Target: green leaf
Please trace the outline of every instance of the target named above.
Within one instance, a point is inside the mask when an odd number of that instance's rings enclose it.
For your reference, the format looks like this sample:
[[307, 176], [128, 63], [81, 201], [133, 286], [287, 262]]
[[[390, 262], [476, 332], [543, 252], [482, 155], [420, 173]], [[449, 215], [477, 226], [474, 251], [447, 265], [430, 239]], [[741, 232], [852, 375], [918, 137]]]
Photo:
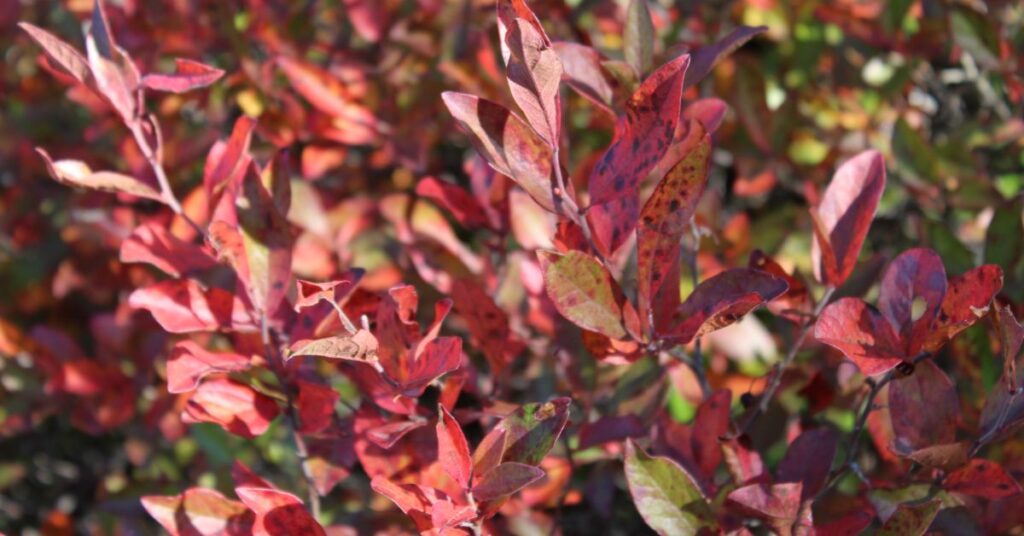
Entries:
[[575, 250], [563, 255], [553, 252], [540, 252], [540, 258], [545, 274], [545, 285], [548, 295], [561, 315], [581, 328], [600, 333], [615, 339], [622, 339], [627, 335], [622, 323], [622, 312], [617, 299], [611, 276], [603, 266], [593, 257], [583, 252]]
[[632, 440], [628, 440], [626, 445], [625, 472], [631, 494], [639, 512], [647, 524], [660, 535], [695, 535], [701, 528], [713, 526], [707, 500], [698, 486], [682, 467], [672, 460], [664, 457], [652, 457], [634, 444]]
[[632, 66], [641, 77], [651, 69], [653, 61], [654, 29], [650, 12], [646, 0], [631, 0], [627, 10], [624, 34], [624, 55], [627, 63]]
[[538, 465], [551, 449], [567, 423], [571, 401], [566, 396], [544, 403], [533, 403], [525, 404], [506, 417], [484, 437], [474, 454], [474, 473], [482, 475], [501, 463], [513, 462], [531, 465]]

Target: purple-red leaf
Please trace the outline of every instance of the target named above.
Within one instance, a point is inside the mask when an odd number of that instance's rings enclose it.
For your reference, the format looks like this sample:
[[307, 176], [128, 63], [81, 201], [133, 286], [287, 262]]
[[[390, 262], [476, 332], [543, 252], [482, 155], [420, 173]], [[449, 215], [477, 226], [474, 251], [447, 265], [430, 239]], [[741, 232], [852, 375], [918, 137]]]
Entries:
[[991, 499], [998, 499], [1021, 493], [1022, 489], [1019, 483], [1000, 465], [992, 461], [981, 459], [972, 459], [968, 464], [949, 474], [943, 482], [943, 486], [947, 491], [961, 493]]
[[802, 483], [797, 482], [768, 485], [759, 483], [747, 485], [734, 490], [728, 494], [728, 500], [740, 506], [742, 510], [766, 520], [771, 525], [780, 533], [788, 534], [792, 525], [799, 515], [801, 507]]
[[484, 474], [472, 490], [474, 499], [481, 501], [491, 501], [511, 495], [526, 486], [544, 477], [545, 471], [535, 466], [512, 462], [507, 462], [499, 465]]
[[720, 273], [700, 283], [693, 292], [679, 308], [673, 317], [677, 323], [668, 336], [680, 343], [685, 344], [696, 338], [734, 323], [750, 311], [783, 294], [787, 289], [787, 284], [784, 279], [777, 278], [763, 271], [747, 268], [735, 268]]
[[689, 56], [682, 56], [662, 66], [644, 81], [628, 101], [626, 115], [619, 118], [614, 139], [595, 166], [589, 180], [589, 191], [592, 203], [586, 213], [597, 244], [606, 253], [614, 252], [627, 240], [639, 217], [639, 184], [662, 158], [675, 136], [680, 117], [682, 80], [689, 64]]
[[631, 438], [641, 437], [647, 434], [648, 430], [643, 424], [640, 418], [633, 414], [618, 416], [613, 415], [600, 417], [594, 422], [585, 423], [579, 430], [579, 443], [578, 447], [580, 450], [610, 442], [616, 442]]
[[527, 121], [540, 136], [552, 147], [557, 147], [561, 128], [562, 108], [558, 89], [562, 74], [562, 66], [559, 58], [538, 19], [523, 0], [498, 0], [497, 7], [499, 33], [502, 55], [506, 65], [506, 75], [512, 96], [522, 111]]
[[715, 43], [697, 48], [691, 52], [692, 64], [686, 75], [684, 83], [684, 90], [698, 83], [708, 75], [715, 65], [758, 34], [768, 31], [766, 26], [751, 27], [747, 26], [741, 26], [736, 28], [721, 40]]
[[832, 463], [835, 456], [839, 438], [837, 433], [829, 427], [805, 431], [789, 445], [786, 453], [776, 471], [777, 476], [776, 480], [781, 483], [792, 482], [802, 483], [801, 500], [806, 500], [815, 496], [825, 483], [829, 475]]
[[249, 369], [251, 359], [240, 354], [224, 352], [211, 352], [206, 350], [193, 341], [185, 340], [177, 343], [173, 349], [167, 363], [167, 388], [170, 393], [181, 393], [194, 390], [198, 384], [200, 379], [211, 373], [225, 373]]
[[893, 328], [885, 318], [874, 308], [858, 298], [843, 298], [831, 304], [823, 310], [816, 323], [814, 332], [816, 339], [835, 348], [856, 364], [862, 374], [870, 376], [886, 372], [897, 366], [903, 359], [904, 353], [898, 337]]
[[903, 344], [905, 354], [910, 357], [917, 353], [937, 316], [945, 295], [947, 283], [944, 267], [941, 258], [932, 250], [921, 248], [915, 248], [902, 253], [891, 262], [882, 278], [878, 306], [880, 311], [897, 333]]
[[175, 237], [165, 226], [151, 223], [138, 226], [129, 237], [122, 241], [120, 249], [120, 261], [126, 263], [149, 263], [172, 277], [180, 277], [209, 270], [217, 265], [216, 260], [200, 247]]
[[563, 67], [563, 78], [567, 84], [601, 109], [614, 116], [613, 106], [619, 84], [615, 78], [607, 75], [602, 66], [605, 59], [598, 51], [588, 46], [571, 42], [558, 41], [552, 44], [553, 49], [557, 52]]
[[948, 376], [930, 359], [917, 363], [911, 376], [897, 379], [889, 384], [888, 407], [894, 434], [894, 441], [899, 450], [914, 450], [936, 445], [954, 443], [956, 434], [956, 428], [960, 418], [960, 406], [955, 386]]
[[328, 386], [302, 380], [297, 380], [298, 394], [295, 400], [295, 405], [299, 422], [296, 431], [302, 434], [317, 434], [332, 425], [335, 413], [334, 408], [340, 398], [340, 394]]
[[442, 97], [449, 111], [467, 133], [476, 150], [496, 171], [509, 177], [521, 187], [542, 207], [551, 212], [556, 212], [552, 190], [552, 150], [526, 123], [497, 103], [471, 95], [453, 92], [443, 92]]
[[820, 233], [816, 233], [812, 248], [812, 258], [815, 277], [823, 283], [835, 287], [841, 285], [852, 272], [883, 192], [886, 180], [885, 165], [881, 154], [873, 149], [861, 153], [842, 164], [836, 172], [816, 210], [820, 225]]

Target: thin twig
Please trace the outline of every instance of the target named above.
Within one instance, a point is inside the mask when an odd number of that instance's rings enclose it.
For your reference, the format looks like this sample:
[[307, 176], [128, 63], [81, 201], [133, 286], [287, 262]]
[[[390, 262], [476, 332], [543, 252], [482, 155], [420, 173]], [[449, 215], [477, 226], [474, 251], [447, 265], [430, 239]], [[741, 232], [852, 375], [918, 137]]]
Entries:
[[783, 374], [791, 365], [824, 308], [830, 301], [835, 291], [835, 287], [828, 287], [812, 313], [803, 322], [796, 338], [783, 359], [775, 365], [766, 386], [759, 399], [758, 403], [738, 428], [735, 435], [737, 437], [747, 433], [759, 417], [766, 412], [772, 399], [781, 386]]
[[[143, 130], [142, 120], [136, 120], [129, 125], [133, 138], [156, 177], [161, 194], [163, 200], [173, 212], [195, 229], [199, 236], [206, 236], [205, 231], [185, 213], [183, 208], [172, 190], [169, 180], [158, 153], [158, 148], [152, 147]], [[150, 121], [150, 124], [159, 137], [158, 131], [159, 127], [156, 121]]]

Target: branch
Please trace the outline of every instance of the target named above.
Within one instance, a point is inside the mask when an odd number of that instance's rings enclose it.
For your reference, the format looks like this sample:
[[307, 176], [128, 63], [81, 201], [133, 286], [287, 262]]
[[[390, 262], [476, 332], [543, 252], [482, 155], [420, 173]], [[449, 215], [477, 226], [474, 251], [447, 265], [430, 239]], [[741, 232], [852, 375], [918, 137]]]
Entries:
[[206, 232], [184, 212], [183, 208], [172, 190], [168, 177], [161, 161], [159, 142], [161, 138], [159, 126], [154, 118], [150, 118], [150, 124], [158, 141], [156, 147], [152, 146], [143, 129], [143, 121], [135, 120], [127, 125], [132, 133], [134, 140], [157, 178], [158, 183], [163, 200], [171, 209], [175, 213], [195, 229], [199, 236], [206, 237]]
[[733, 437], [737, 437], [747, 433], [759, 417], [766, 412], [770, 403], [777, 391], [781, 386], [783, 374], [791, 365], [824, 308], [830, 301], [835, 291], [835, 287], [828, 287], [816, 306], [812, 314], [803, 321], [797, 336], [783, 360], [774, 367], [765, 389], [762, 393], [757, 404], [740, 425]]

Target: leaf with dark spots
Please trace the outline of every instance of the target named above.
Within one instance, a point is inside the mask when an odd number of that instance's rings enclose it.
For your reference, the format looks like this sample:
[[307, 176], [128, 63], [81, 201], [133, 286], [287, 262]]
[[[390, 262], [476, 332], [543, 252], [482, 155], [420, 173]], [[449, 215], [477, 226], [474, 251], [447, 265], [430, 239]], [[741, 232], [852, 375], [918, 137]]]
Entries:
[[558, 147], [561, 128], [562, 114], [559, 87], [563, 69], [558, 56], [538, 19], [523, 0], [498, 0], [497, 5], [497, 16], [502, 56], [506, 65], [506, 76], [512, 96], [535, 131], [552, 147]]
[[826, 307], [816, 321], [814, 335], [817, 340], [838, 350], [857, 365], [863, 375], [872, 376], [886, 372], [894, 368], [903, 361], [904, 353], [897, 334], [887, 320], [873, 307], [858, 298], [841, 298]]
[[438, 459], [445, 472], [450, 476], [464, 489], [469, 489], [472, 475], [472, 460], [467, 441], [459, 424], [455, 419], [443, 406], [439, 406], [439, 415], [436, 430], [438, 450]]
[[619, 118], [612, 143], [596, 164], [589, 180], [591, 205], [587, 211], [587, 217], [598, 245], [606, 253], [614, 252], [623, 244], [633, 230], [639, 217], [639, 184], [662, 158], [675, 136], [680, 115], [682, 80], [689, 63], [689, 56], [682, 56], [662, 66], [643, 82], [628, 101], [625, 116]]
[[498, 375], [523, 346], [517, 341], [513, 340], [507, 313], [496, 304], [493, 299], [478, 282], [470, 279], [460, 278], [453, 283], [451, 293], [456, 311], [467, 321], [468, 328], [476, 346], [482, 350], [493, 373]]
[[526, 123], [497, 103], [471, 95], [453, 92], [443, 92], [442, 97], [448, 110], [466, 132], [477, 151], [490, 165], [494, 170], [509, 177], [521, 187], [542, 207], [551, 212], [556, 211], [552, 190], [552, 150]]
[[156, 186], [132, 176], [110, 171], [92, 171], [87, 164], [78, 160], [63, 159], [54, 161], [46, 151], [41, 148], [36, 148], [36, 152], [42, 157], [52, 178], [58, 182], [68, 186], [98, 190], [113, 193], [127, 194], [142, 198], [163, 202], [165, 201], [163, 196]]
[[634, 414], [620, 415], [613, 415], [600, 417], [595, 421], [586, 423], [581, 426], [579, 433], [579, 450], [615, 441], [622, 441], [628, 438], [634, 438], [646, 435], [648, 430], [638, 416]]
[[182, 340], [175, 345], [167, 362], [167, 388], [170, 393], [181, 393], [194, 390], [202, 378], [209, 374], [216, 373], [226, 373], [245, 370], [250, 367], [250, 358], [239, 354], [227, 352], [211, 352], [206, 350], [193, 341], [189, 340]]
[[746, 268], [737, 268], [724, 271], [700, 283], [678, 309], [676, 313], [678, 324], [667, 336], [681, 344], [687, 343], [698, 337], [734, 323], [747, 313], [784, 293], [787, 288], [786, 282], [762, 271]]
[[182, 240], [173, 235], [166, 227], [152, 223], [139, 226], [121, 243], [119, 257], [122, 263], [149, 263], [172, 277], [181, 277], [186, 275], [195, 274], [211, 269], [217, 265], [216, 260], [205, 250], [196, 245]]
[[960, 420], [960, 408], [955, 386], [946, 374], [930, 359], [917, 364], [913, 373], [908, 377], [897, 379], [889, 384], [888, 408], [895, 436], [894, 442], [902, 449], [910, 448], [914, 450], [934, 445], [954, 443], [957, 425]]
[[945, 271], [941, 258], [932, 250], [921, 248], [915, 248], [902, 253], [890, 263], [882, 279], [878, 303], [878, 307], [881, 313], [893, 327], [902, 341], [907, 356], [913, 356], [917, 354], [930, 331], [933, 321], [937, 318], [946, 293], [947, 283]]
[[263, 488], [239, 487], [235, 489], [237, 496], [257, 515], [252, 531], [254, 536], [284, 536], [300, 534], [312, 536], [325, 536], [326, 532], [307, 510], [300, 499], [294, 495], [283, 491]]
[[583, 252], [574, 250], [562, 255], [552, 252], [538, 252], [544, 272], [544, 279], [546, 292], [560, 314], [581, 328], [597, 332], [614, 339], [623, 339], [627, 334], [623, 325], [621, 303], [617, 298], [613, 280], [605, 268], [593, 257]]
[[955, 336], [972, 325], [987, 313], [993, 299], [1002, 288], [1003, 276], [1001, 268], [996, 265], [984, 265], [957, 276], [950, 278], [938, 313], [929, 330], [921, 349], [925, 351], [935, 352]]
[[251, 534], [255, 516], [243, 503], [225, 497], [215, 490], [202, 488], [189, 488], [177, 496], [144, 496], [139, 500], [148, 514], [154, 519], [172, 536], [211, 536], [215, 535], [234, 536], [243, 536]]
[[802, 486], [801, 501], [814, 497], [827, 481], [838, 444], [839, 437], [835, 430], [826, 427], [805, 431], [790, 444], [785, 455], [776, 470], [777, 481], [782, 483], [789, 482], [800, 482]]
[[175, 58], [175, 72], [171, 74], [147, 74], [142, 79], [143, 86], [149, 89], [174, 93], [184, 93], [211, 85], [224, 76], [224, 71], [196, 61], [180, 58]]
[[717, 64], [758, 34], [769, 31], [767, 26], [752, 27], [746, 26], [739, 26], [718, 42], [700, 47], [691, 52], [692, 66], [687, 73], [684, 83], [684, 89], [697, 84], [706, 77]]
[[1020, 484], [1000, 465], [992, 461], [981, 459], [972, 459], [968, 464], [948, 475], [943, 482], [943, 488], [948, 491], [962, 493], [987, 499], [996, 499], [1010, 496], [1023, 492]]
[[[815, 277], [821, 282], [834, 287], [841, 285], [849, 276], [853, 270], [885, 186], [886, 176], [884, 161], [880, 153], [870, 150], [861, 153], [842, 164], [835, 173], [816, 210], [819, 221], [812, 246], [812, 258]], [[833, 254], [833, 258], [826, 258], [829, 251]], [[832, 273], [825, 268], [833, 268]]]
[[900, 504], [896, 510], [875, 534], [879, 536], [920, 536], [925, 534], [943, 504], [939, 498], [923, 503], [908, 503]]
[[631, 440], [627, 440], [625, 452], [625, 472], [629, 490], [638, 511], [649, 527], [661, 536], [671, 536], [697, 534], [702, 528], [712, 526], [714, 521], [706, 498], [694, 479], [678, 464], [669, 458], [650, 455]]
[[545, 476], [545, 471], [539, 467], [513, 462], [506, 462], [495, 467], [482, 476], [480, 480], [472, 489], [474, 499], [480, 501], [491, 501], [503, 498], [513, 494], [521, 489]]
[[216, 378], [203, 381], [190, 397], [182, 414], [183, 422], [208, 422], [217, 424], [230, 433], [249, 439], [259, 436], [268, 429], [271, 423], [278, 415], [280, 411], [276, 402], [267, 396], [257, 392], [248, 386], [227, 378]]
[[[640, 222], [637, 228], [637, 290], [640, 319], [646, 325], [653, 314], [648, 314], [655, 294], [661, 291], [671, 273], [671, 266], [679, 255], [680, 241], [684, 235], [706, 185], [711, 152], [710, 138], [699, 123], [692, 123], [689, 130], [689, 137], [681, 143], [686, 149], [679, 151], [680, 158], [656, 186], [640, 213]], [[678, 279], [674, 279], [675, 284], [667, 286], [664, 291], [679, 294]]]
[[128, 303], [132, 308], [148, 310], [164, 330], [173, 333], [187, 333], [201, 331], [233, 330], [240, 331], [254, 331], [259, 324], [250, 314], [246, 303], [233, 293], [217, 287], [203, 288], [196, 281], [179, 279], [163, 281], [134, 291], [129, 297]]

